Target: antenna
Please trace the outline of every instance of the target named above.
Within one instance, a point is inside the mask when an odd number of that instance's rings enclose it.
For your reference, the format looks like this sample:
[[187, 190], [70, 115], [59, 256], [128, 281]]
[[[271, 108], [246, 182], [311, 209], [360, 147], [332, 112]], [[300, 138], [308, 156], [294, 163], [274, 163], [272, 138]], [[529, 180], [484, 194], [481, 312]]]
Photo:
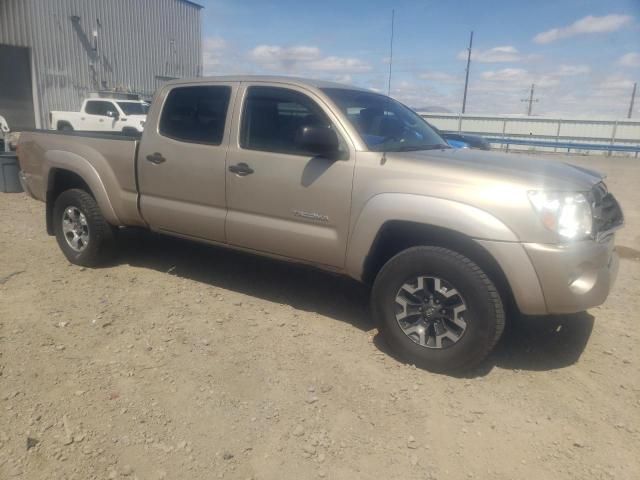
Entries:
[[466, 105], [468, 85], [470, 69], [471, 57], [472, 49], [473, 35], [473, 31], [471, 31], [469, 45], [468, 50], [468, 54], [466, 70], [465, 84], [464, 89], [462, 109], [461, 113], [464, 114], [466, 109]]
[[391, 22], [390, 48], [389, 64], [388, 81], [388, 95], [390, 95], [391, 85], [392, 64], [393, 56], [393, 51], [394, 29], [394, 23], [395, 11], [396, 10], [392, 9]]
[[[391, 104], [392, 101], [390, 97], [391, 85], [392, 64], [393, 56], [394, 27], [395, 11], [396, 10], [392, 9], [391, 22], [390, 48], [389, 64], [388, 81], [388, 93], [386, 99], [387, 104]], [[382, 153], [381, 161], [381, 165], [385, 164], [387, 160], [386, 153], [386, 146]], [[383, 114], [386, 115], [386, 112]]]

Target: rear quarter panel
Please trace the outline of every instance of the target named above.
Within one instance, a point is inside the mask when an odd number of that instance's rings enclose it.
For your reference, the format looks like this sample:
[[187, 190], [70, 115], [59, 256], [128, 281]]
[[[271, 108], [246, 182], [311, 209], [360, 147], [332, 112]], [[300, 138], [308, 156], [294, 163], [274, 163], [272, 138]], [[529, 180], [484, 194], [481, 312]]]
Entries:
[[80, 112], [66, 111], [51, 111], [51, 123], [50, 128], [53, 130], [57, 130], [58, 124], [61, 121], [67, 122], [75, 129], [80, 129], [80, 117], [85, 114]]
[[19, 161], [29, 189], [35, 198], [44, 201], [56, 169], [68, 170], [79, 175], [90, 188], [105, 218], [114, 225], [141, 226], [145, 224], [138, 213], [135, 162], [137, 142], [130, 138], [109, 137], [105, 135], [66, 134], [55, 132], [33, 131], [23, 133], [20, 139], [19, 150]]

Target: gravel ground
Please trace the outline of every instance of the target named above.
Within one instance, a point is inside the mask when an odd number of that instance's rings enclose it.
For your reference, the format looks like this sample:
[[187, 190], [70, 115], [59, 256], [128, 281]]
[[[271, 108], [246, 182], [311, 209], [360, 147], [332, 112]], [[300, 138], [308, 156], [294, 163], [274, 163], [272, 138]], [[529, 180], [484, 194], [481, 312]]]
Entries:
[[367, 293], [355, 283], [313, 270], [141, 232], [126, 232], [118, 260], [108, 268], [86, 269], [68, 264], [53, 239], [44, 233], [44, 205], [17, 193], [0, 195], [0, 479], [211, 479], [470, 479], [640, 479], [640, 358], [638, 325], [640, 306], [640, 264], [640, 160], [572, 157], [569, 161], [608, 172], [610, 187], [623, 203], [628, 223], [617, 239], [622, 257], [618, 284], [605, 305], [577, 315], [542, 318], [513, 318], [496, 352], [480, 368], [464, 377], [436, 375], [401, 364], [387, 353], [367, 317]]

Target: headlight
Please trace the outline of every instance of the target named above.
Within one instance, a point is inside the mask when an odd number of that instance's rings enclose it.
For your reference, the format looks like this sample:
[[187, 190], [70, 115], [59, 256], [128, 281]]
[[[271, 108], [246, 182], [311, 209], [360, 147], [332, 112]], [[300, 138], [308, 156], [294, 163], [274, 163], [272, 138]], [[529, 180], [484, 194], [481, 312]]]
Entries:
[[530, 202], [540, 217], [544, 226], [548, 229], [567, 239], [580, 239], [590, 236], [592, 232], [592, 213], [590, 204], [585, 195], [581, 193], [538, 191], [530, 191], [528, 194]]

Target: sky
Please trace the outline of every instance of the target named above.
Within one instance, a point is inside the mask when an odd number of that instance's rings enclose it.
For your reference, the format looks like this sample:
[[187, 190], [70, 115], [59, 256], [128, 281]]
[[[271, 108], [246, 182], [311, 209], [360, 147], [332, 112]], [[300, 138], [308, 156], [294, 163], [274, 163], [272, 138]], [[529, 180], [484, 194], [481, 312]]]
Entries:
[[[395, 10], [391, 96], [414, 108], [439, 107], [456, 113], [461, 110], [469, 33], [475, 31], [466, 112], [473, 114], [525, 114], [531, 84], [535, 83], [533, 114], [542, 116], [626, 118], [634, 82], [640, 81], [640, 0], [466, 0], [427, 0], [403, 1], [353, 0], [308, 2], [303, 0], [195, 0], [203, 6], [203, 68], [205, 75], [248, 74], [292, 75], [337, 81], [387, 93], [390, 51], [391, 11]], [[640, 99], [637, 99], [633, 117], [640, 117]]]

